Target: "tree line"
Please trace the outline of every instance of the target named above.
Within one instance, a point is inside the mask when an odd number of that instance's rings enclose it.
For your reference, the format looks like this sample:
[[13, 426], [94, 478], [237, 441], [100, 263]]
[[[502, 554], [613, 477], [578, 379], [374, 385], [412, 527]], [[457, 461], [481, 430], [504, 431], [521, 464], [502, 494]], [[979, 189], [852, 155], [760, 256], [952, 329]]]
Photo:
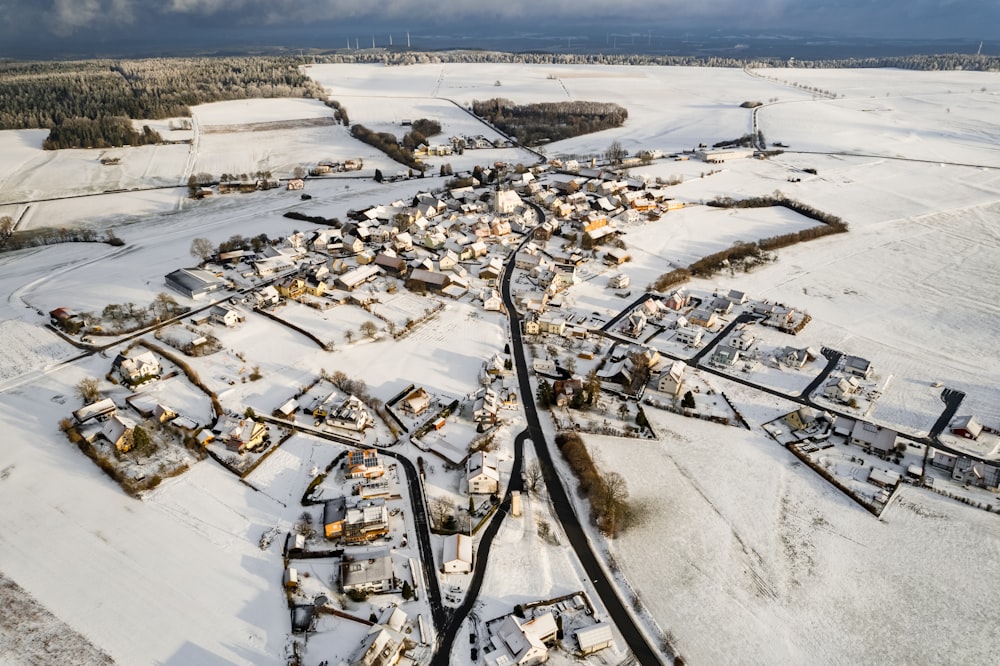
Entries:
[[[665, 66], [745, 68], [784, 68], [790, 66], [786, 58], [764, 57], [746, 58], [719, 56], [632, 54], [611, 54], [509, 53], [467, 50], [463, 51], [425, 53], [417, 52], [354, 52], [318, 56], [317, 62], [342, 63], [376, 63], [401, 66], [416, 64], [465, 63], [502, 63], [523, 64]], [[794, 69], [891, 68], [929, 71], [945, 70], [988, 71], [1000, 71], [1000, 56], [954, 53], [899, 56], [795, 60]]]
[[[334, 101], [328, 100], [325, 89], [300, 72], [295, 58], [274, 56], [215, 58], [162, 58], [135, 60], [96, 60], [69, 62], [0, 62], [0, 129], [61, 129], [57, 134], [50, 134], [50, 147], [96, 147], [102, 145], [134, 145], [137, 140], [151, 141], [153, 137], [143, 130], [138, 138], [124, 132], [119, 118], [156, 119], [190, 116], [190, 107], [198, 104], [239, 99], [273, 97], [304, 97], [322, 100], [333, 109], [335, 119], [348, 124], [346, 110]], [[73, 136], [81, 141], [73, 144]]]
[[484, 101], [477, 100], [472, 103], [472, 111], [509, 136], [514, 137], [522, 144], [534, 146], [621, 126], [628, 117], [627, 110], [617, 104], [604, 102], [574, 101], [518, 105], [508, 99], [494, 98]]
[[423, 171], [424, 165], [416, 159], [411, 150], [403, 146], [394, 134], [387, 132], [375, 132], [360, 124], [356, 124], [351, 127], [351, 135], [355, 138], [378, 149], [392, 159], [413, 169]]

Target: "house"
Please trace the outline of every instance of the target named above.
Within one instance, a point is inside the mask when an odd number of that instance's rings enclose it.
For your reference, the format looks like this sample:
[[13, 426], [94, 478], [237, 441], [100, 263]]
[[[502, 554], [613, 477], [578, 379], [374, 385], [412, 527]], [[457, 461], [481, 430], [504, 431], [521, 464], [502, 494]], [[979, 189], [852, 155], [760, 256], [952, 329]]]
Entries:
[[327, 414], [326, 421], [328, 425], [353, 431], [360, 432], [375, 425], [375, 421], [365, 405], [358, 397], [352, 395], [346, 397], [333, 411]]
[[241, 454], [246, 451], [255, 449], [266, 441], [270, 436], [266, 425], [248, 418], [238, 419], [231, 417], [225, 417], [217, 426], [220, 440], [224, 443], [227, 449]]
[[613, 643], [613, 634], [611, 625], [608, 623], [598, 623], [594, 625], [583, 629], [576, 630], [576, 636], [579, 652], [583, 655], [588, 655], [611, 646]]
[[834, 379], [827, 383], [823, 390], [824, 397], [843, 403], [849, 403], [857, 395], [861, 388], [856, 378], [855, 377], [845, 378]]
[[858, 377], [866, 379], [870, 378], [873, 371], [873, 367], [869, 361], [863, 358], [849, 355], [844, 358], [844, 369], [845, 373]]
[[665, 306], [670, 309], [676, 311], [680, 310], [688, 306], [690, 299], [689, 295], [684, 292], [679, 290], [675, 290], [664, 299]]
[[296, 568], [290, 567], [285, 570], [283, 578], [285, 588], [297, 588], [299, 584], [298, 574]]
[[794, 369], [801, 369], [808, 362], [815, 358], [808, 349], [799, 349], [787, 346], [782, 350], [777, 352], [775, 357], [778, 363]]
[[538, 319], [539, 328], [540, 332], [564, 336], [566, 331], [566, 319], [555, 317], [545, 317]]
[[472, 453], [467, 462], [466, 478], [468, 485], [469, 494], [493, 494], [499, 492], [500, 477], [495, 457], [481, 451]]
[[667, 394], [675, 398], [680, 395], [683, 385], [683, 378], [686, 365], [680, 361], [675, 361], [668, 369], [663, 371], [657, 379], [657, 390]]
[[892, 488], [900, 481], [900, 475], [898, 472], [873, 468], [870, 473], [868, 478], [868, 482], [882, 488]]
[[485, 311], [502, 311], [504, 306], [501, 294], [495, 289], [484, 290], [482, 297], [483, 307]]
[[257, 307], [265, 308], [277, 305], [281, 299], [280, 294], [273, 285], [269, 285], [252, 293], [252, 298]]
[[494, 212], [504, 215], [513, 213], [524, 203], [515, 190], [500, 190], [495, 195], [493, 208]]
[[607, 286], [612, 289], [623, 289], [628, 287], [630, 283], [630, 277], [624, 273], [620, 273], [611, 277], [608, 281]]
[[297, 299], [302, 297], [305, 292], [306, 284], [303, 279], [296, 277], [292, 277], [281, 281], [276, 285], [276, 289], [280, 295], [287, 299]]
[[384, 472], [384, 466], [378, 451], [374, 449], [366, 449], [362, 450], [354, 450], [349, 452], [345, 465], [345, 478], [350, 479], [369, 479], [383, 476]]
[[148, 351], [131, 357], [119, 353], [112, 365], [112, 371], [117, 371], [122, 381], [129, 386], [133, 386], [157, 377], [161, 374], [161, 367], [158, 360], [152, 352]]
[[357, 657], [348, 666], [392, 666], [401, 661], [406, 642], [404, 634], [399, 630], [395, 630], [380, 623], [372, 626], [363, 641]]
[[804, 406], [786, 415], [783, 419], [793, 431], [803, 430], [807, 429], [815, 423], [817, 419], [816, 411], [810, 407]]
[[472, 537], [464, 534], [453, 534], [445, 538], [442, 556], [442, 573], [471, 573], [473, 566], [473, 544]]
[[735, 290], [730, 290], [725, 298], [734, 306], [742, 305], [748, 302], [749, 298], [744, 292]]
[[392, 557], [386, 553], [374, 557], [354, 559], [346, 558], [340, 563], [340, 584], [343, 592], [376, 593], [389, 592], [395, 588], [395, 578]]
[[492, 628], [489, 643], [485, 650], [484, 659], [487, 666], [527, 666], [543, 663], [548, 660], [548, 650], [546, 644], [555, 640], [558, 630], [553, 614], [547, 612], [529, 620], [520, 619], [513, 615], [509, 615]]
[[234, 327], [243, 322], [245, 318], [237, 309], [232, 306], [223, 303], [213, 306], [210, 311], [210, 317], [212, 321], [230, 328]]
[[105, 398], [74, 411], [72, 414], [77, 425], [82, 425], [92, 420], [104, 421], [116, 414], [117, 409], [115, 404], [111, 398]]
[[675, 339], [678, 342], [687, 346], [698, 346], [701, 342], [703, 335], [703, 329], [690, 326], [681, 326], [676, 330]]
[[309, 295], [316, 297], [320, 297], [324, 295], [328, 289], [325, 281], [316, 275], [311, 275], [305, 278], [304, 288], [304, 292]]
[[343, 532], [345, 543], [353, 545], [367, 543], [384, 536], [388, 533], [389, 518], [384, 499], [371, 499], [369, 500], [362, 500], [353, 506], [348, 505], [345, 515]]
[[401, 400], [401, 404], [403, 411], [413, 416], [418, 416], [424, 413], [430, 407], [431, 403], [430, 397], [422, 387], [414, 390]]
[[851, 444], [857, 445], [881, 454], [888, 454], [896, 447], [897, 437], [896, 431], [874, 424], [859, 420], [854, 425], [849, 440]]
[[986, 461], [974, 459], [961, 455], [956, 461], [952, 473], [952, 479], [960, 483], [968, 484], [995, 492], [1000, 488], [1000, 464], [996, 461]]
[[225, 287], [226, 282], [211, 272], [195, 268], [182, 268], [167, 274], [164, 279], [167, 286], [190, 298], [194, 299]]
[[342, 253], [355, 255], [361, 253], [365, 247], [363, 240], [352, 234], [348, 234], [343, 237], [342, 246]]
[[397, 256], [392, 256], [384, 252], [376, 255], [373, 263], [384, 270], [391, 275], [400, 276], [405, 273], [407, 266], [405, 260]]
[[300, 190], [304, 189], [305, 183], [303, 179], [299, 178], [292, 178], [287, 181], [287, 190]]
[[729, 367], [734, 365], [740, 360], [740, 351], [732, 346], [726, 345], [719, 345], [713, 353], [711, 360], [713, 364], [725, 367]]
[[101, 435], [120, 452], [127, 452], [132, 449], [133, 441], [133, 433], [137, 424], [127, 417], [115, 414], [108, 419], [104, 424], [101, 430]]
[[977, 422], [974, 415], [962, 416], [954, 422], [951, 427], [951, 433], [968, 439], [977, 440], [984, 428]]
[[324, 534], [327, 539], [338, 539], [343, 537], [347, 508], [347, 497], [338, 497], [324, 502], [323, 522], [324, 528]]
[[730, 345], [734, 348], [743, 352], [748, 351], [753, 347], [757, 340], [755, 336], [747, 330], [744, 330], [730, 341]]
[[646, 326], [647, 322], [646, 316], [641, 310], [637, 309], [629, 314], [622, 328], [624, 334], [634, 338], [638, 338]]
[[557, 380], [553, 382], [553, 391], [555, 398], [556, 406], [564, 406], [571, 403], [575, 395], [580, 394], [584, 394], [584, 384], [582, 379], [578, 377], [574, 377], [566, 380]]
[[704, 328], [712, 328], [716, 323], [716, 314], [714, 310], [706, 307], [699, 307], [692, 311], [687, 318], [690, 324], [696, 326], [700, 326]]

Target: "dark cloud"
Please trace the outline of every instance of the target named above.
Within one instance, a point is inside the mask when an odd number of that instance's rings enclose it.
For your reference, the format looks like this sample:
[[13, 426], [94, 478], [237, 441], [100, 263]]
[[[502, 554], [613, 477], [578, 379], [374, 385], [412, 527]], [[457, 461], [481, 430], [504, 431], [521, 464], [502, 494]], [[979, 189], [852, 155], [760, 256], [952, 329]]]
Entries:
[[335, 47], [350, 37], [361, 38], [375, 31], [414, 32], [451, 36], [469, 33], [469, 39], [525, 33], [566, 34], [574, 30], [640, 32], [653, 30], [675, 33], [693, 29], [738, 32], [766, 31], [774, 33], [811, 31], [828, 35], [880, 38], [925, 38], [963, 37], [972, 41], [991, 36], [983, 33], [1000, 23], [1000, 4], [993, 0], [705, 0], [506, 0], [499, 2], [456, 0], [433, 4], [427, 0], [386, 0], [380, 3], [339, 0], [0, 0], [0, 55], [18, 55], [17, 50], [30, 47], [35, 56], [60, 57], [64, 52], [109, 53], [141, 44], [168, 52], [172, 46], [185, 49], [244, 44]]

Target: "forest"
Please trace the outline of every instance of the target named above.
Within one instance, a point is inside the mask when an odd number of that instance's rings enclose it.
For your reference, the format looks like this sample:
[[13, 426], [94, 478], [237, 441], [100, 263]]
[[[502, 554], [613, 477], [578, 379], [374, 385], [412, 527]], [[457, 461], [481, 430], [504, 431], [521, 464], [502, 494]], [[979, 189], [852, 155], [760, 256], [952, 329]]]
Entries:
[[534, 146], [621, 126], [627, 118], [628, 114], [626, 109], [614, 103], [578, 101], [518, 105], [508, 99], [495, 98], [483, 101], [474, 101], [472, 105], [473, 113], [489, 122], [496, 128], [525, 145]]
[[119, 119], [126, 118], [138, 120], [190, 116], [190, 106], [211, 102], [249, 98], [276, 97], [308, 97], [322, 100], [334, 109], [335, 118], [346, 123], [346, 111], [327, 99], [323, 88], [298, 70], [298, 60], [290, 57], [255, 56], [215, 58], [170, 58], [135, 60], [99, 60], [68, 62], [0, 62], [0, 129], [51, 129], [46, 148], [111, 146], [151, 142], [154, 138], [147, 132], [125, 133]]

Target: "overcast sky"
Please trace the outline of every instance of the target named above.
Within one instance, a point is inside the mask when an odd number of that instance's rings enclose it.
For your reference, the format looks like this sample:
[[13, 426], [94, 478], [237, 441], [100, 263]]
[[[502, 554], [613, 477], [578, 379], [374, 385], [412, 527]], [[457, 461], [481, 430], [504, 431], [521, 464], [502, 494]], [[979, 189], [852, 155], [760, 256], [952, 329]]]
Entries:
[[37, 55], [49, 51], [54, 58], [69, 50], [115, 51], [113, 47], [152, 40], [168, 46], [173, 41], [180, 48], [210, 48], [213, 37], [229, 42], [271, 43], [321, 48], [338, 48], [347, 36], [363, 37], [377, 31], [475, 35], [526, 32], [568, 34], [575, 29], [597, 31], [603, 28], [645, 34], [651, 30], [669, 33], [716, 28], [732, 33], [762, 31], [774, 33], [798, 31], [871, 38], [961, 38], [972, 41], [994, 38], [1000, 19], [1000, 0], [503, 0], [497, 3], [481, 0], [384, 0], [378, 3], [362, 0], [0, 0], [0, 55], [18, 56], [17, 49], [30, 45]]

